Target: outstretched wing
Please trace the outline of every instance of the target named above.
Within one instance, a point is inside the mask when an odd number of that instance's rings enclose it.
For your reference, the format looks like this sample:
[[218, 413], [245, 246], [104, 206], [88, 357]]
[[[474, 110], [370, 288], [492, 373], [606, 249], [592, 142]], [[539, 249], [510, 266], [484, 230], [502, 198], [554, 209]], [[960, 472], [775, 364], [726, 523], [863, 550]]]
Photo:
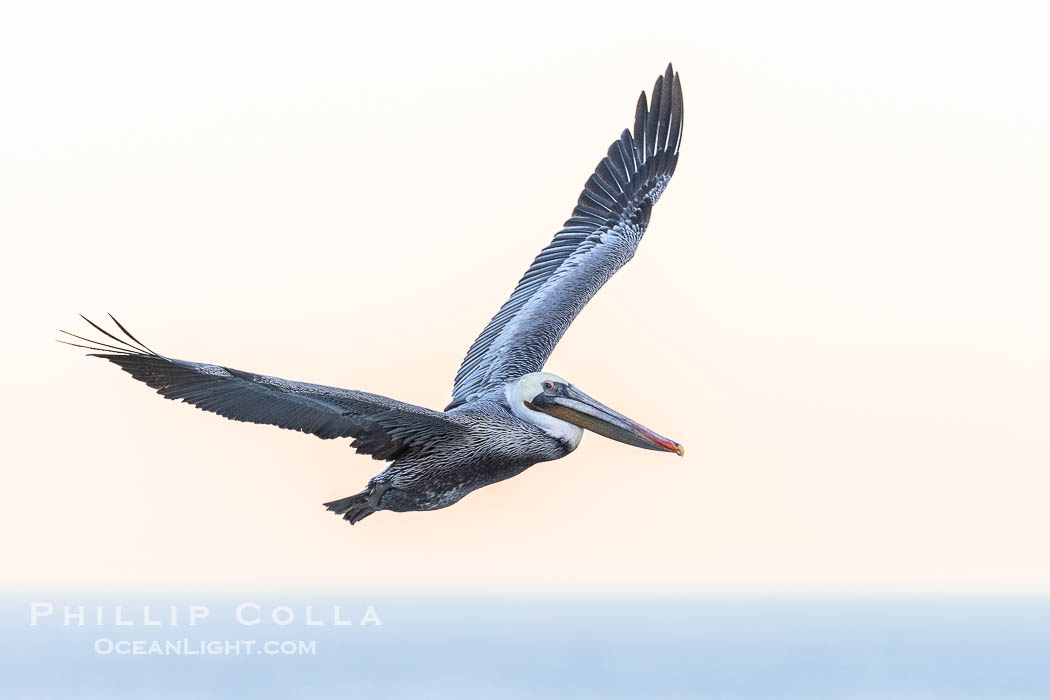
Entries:
[[462, 431], [464, 427], [442, 413], [369, 393], [287, 380], [238, 370], [223, 366], [172, 359], [154, 352], [134, 338], [116, 319], [112, 319], [126, 338], [120, 338], [85, 318], [96, 329], [117, 344], [91, 340], [63, 331], [86, 344], [67, 343], [94, 351], [90, 355], [109, 360], [166, 398], [177, 399], [233, 420], [272, 425], [315, 435], [323, 439], [351, 437], [356, 450], [382, 460], [392, 460], [408, 452], [418, 450]]
[[664, 75], [657, 78], [649, 107], [643, 91], [637, 105], [633, 137], [628, 129], [614, 142], [587, 182], [571, 218], [533, 262], [510, 297], [472, 345], [456, 375], [452, 401], [446, 410], [499, 390], [503, 383], [527, 373], [541, 370], [556, 345], [578, 313], [608, 279], [632, 257], [648, 223], [652, 207], [663, 192], [676, 167], [682, 131], [683, 103], [680, 79], [669, 64]]

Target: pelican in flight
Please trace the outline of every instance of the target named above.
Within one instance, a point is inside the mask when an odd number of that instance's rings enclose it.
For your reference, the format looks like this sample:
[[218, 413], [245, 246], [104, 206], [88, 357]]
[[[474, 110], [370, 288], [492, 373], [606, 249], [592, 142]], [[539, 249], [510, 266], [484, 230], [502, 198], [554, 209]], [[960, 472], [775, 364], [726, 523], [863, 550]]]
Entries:
[[84, 318], [106, 341], [92, 340], [63, 331], [82, 343], [71, 343], [113, 363], [166, 398], [180, 400], [227, 418], [305, 432], [323, 439], [350, 438], [357, 451], [391, 463], [359, 493], [323, 505], [353, 524], [375, 512], [434, 510], [450, 506], [474, 490], [514, 476], [537, 463], [562, 458], [577, 449], [585, 429], [635, 447], [684, 454], [683, 447], [598, 402], [561, 377], [542, 371], [557, 342], [586, 303], [633, 255], [648, 225], [652, 208], [665, 189], [677, 164], [683, 124], [683, 100], [679, 77], [670, 66], [656, 80], [649, 104], [643, 91], [636, 105], [633, 134], [627, 129], [614, 141], [587, 181], [570, 218], [528, 268], [511, 295], [473, 343], [455, 377], [451, 403], [441, 412], [366, 392], [292, 381], [217, 365], [174, 359], [150, 350], [113, 318], [112, 333]]

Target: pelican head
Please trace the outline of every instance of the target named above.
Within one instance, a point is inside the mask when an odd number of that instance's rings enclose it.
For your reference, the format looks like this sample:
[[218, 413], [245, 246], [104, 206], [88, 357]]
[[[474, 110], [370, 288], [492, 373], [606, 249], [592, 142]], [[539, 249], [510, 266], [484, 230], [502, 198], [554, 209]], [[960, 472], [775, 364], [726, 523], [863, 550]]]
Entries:
[[582, 429], [590, 430], [611, 439], [645, 449], [668, 451], [684, 456], [683, 446], [656, 433], [609, 408], [582, 392], [561, 377], [547, 372], [533, 372], [525, 375], [515, 382], [510, 382], [507, 389], [507, 397], [515, 413], [520, 417], [537, 425], [553, 436], [563, 440], [575, 449], [582, 436]]

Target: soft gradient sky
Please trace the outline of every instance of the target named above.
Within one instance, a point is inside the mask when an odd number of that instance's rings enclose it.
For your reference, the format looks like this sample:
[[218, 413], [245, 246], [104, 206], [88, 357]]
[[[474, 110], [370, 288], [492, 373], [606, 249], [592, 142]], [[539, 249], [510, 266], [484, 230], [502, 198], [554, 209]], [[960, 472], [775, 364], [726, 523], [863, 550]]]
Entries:
[[[0, 16], [0, 224], [5, 240], [4, 426], [3, 585], [10, 589], [612, 592], [639, 591], [1050, 591], [1050, 437], [1050, 274], [1050, 102], [1045, 5], [878, 3], [863, 10], [836, 3], [533, 3], [528, 8], [489, 4], [147, 4], [10, 3]], [[683, 77], [687, 116], [680, 165], [637, 255], [578, 318], [547, 366], [597, 398], [686, 445], [686, 458], [633, 449], [589, 434], [575, 454], [474, 494], [443, 512], [377, 515], [351, 529], [319, 504], [355, 492], [383, 466], [340, 443], [227, 420], [158, 398], [115, 368], [52, 342], [58, 328], [84, 329], [76, 315], [112, 312], [146, 343], [166, 354], [297, 379], [364, 389], [440, 409], [462, 356], [531, 260], [570, 213], [583, 182], [669, 59]]]

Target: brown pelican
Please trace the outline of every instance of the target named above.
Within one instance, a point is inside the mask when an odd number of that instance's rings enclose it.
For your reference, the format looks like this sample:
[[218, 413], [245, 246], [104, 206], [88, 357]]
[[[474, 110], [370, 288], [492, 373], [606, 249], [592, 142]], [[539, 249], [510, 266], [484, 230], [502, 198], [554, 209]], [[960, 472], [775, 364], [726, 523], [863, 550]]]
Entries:
[[590, 298], [633, 255], [647, 227], [652, 207], [665, 189], [675, 169], [682, 134], [683, 104], [680, 77], [669, 67], [656, 80], [649, 105], [643, 91], [636, 107], [633, 133], [624, 129], [587, 181], [571, 217], [535, 259], [507, 301], [472, 344], [455, 378], [451, 403], [441, 412], [364, 392], [286, 380], [216, 365], [174, 359], [150, 350], [113, 318], [113, 333], [85, 318], [108, 342], [93, 340], [62, 331], [86, 344], [70, 343], [112, 362], [168, 399], [177, 399], [233, 420], [272, 425], [315, 435], [323, 439], [350, 438], [357, 451], [391, 463], [358, 494], [323, 504], [352, 524], [377, 511], [434, 510], [452, 505], [474, 490], [519, 474], [535, 463], [563, 458], [577, 448], [585, 429], [639, 448], [684, 454], [683, 447], [607, 407], [558, 376], [541, 371], [559, 339]]

